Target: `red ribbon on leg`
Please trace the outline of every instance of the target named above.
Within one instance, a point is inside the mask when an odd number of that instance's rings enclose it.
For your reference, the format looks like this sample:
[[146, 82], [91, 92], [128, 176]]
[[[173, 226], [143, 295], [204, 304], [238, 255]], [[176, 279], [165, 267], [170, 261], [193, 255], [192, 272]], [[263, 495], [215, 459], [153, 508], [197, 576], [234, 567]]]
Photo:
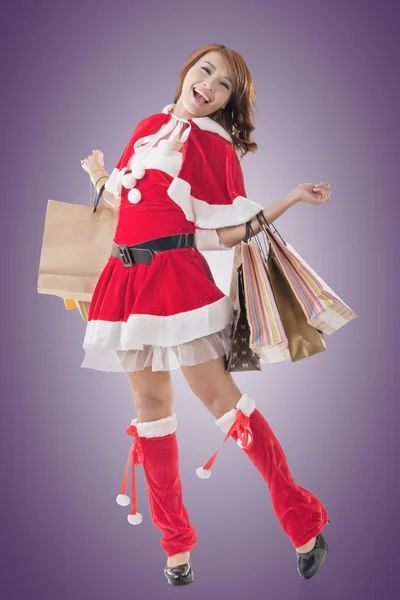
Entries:
[[244, 449], [249, 449], [253, 443], [253, 436], [250, 424], [250, 416], [244, 414], [241, 410], [237, 410], [235, 420], [226, 435], [220, 447], [212, 456], [204, 466], [197, 469], [197, 475], [201, 478], [207, 478], [211, 475], [210, 470], [214, 462], [219, 451], [227, 439], [235, 432]]
[[131, 488], [131, 496], [132, 508], [131, 512], [128, 516], [128, 521], [132, 524], [139, 524], [142, 520], [142, 516], [137, 511], [136, 481], [135, 472], [135, 465], [143, 463], [144, 457], [141, 443], [136, 426], [131, 425], [125, 430], [129, 435], [134, 437], [134, 440], [129, 451], [121, 486], [120, 496], [124, 496], [125, 498], [119, 502], [123, 505], [127, 496], [126, 496], [127, 480], [130, 462], [132, 459]]

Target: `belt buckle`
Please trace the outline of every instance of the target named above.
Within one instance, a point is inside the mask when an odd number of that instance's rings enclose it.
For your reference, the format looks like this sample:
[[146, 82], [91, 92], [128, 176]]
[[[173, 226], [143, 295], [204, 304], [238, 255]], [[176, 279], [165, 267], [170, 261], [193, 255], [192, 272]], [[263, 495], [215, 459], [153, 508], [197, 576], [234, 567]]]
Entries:
[[120, 245], [119, 248], [120, 256], [125, 267], [128, 267], [133, 265], [134, 263], [131, 256], [127, 245]]

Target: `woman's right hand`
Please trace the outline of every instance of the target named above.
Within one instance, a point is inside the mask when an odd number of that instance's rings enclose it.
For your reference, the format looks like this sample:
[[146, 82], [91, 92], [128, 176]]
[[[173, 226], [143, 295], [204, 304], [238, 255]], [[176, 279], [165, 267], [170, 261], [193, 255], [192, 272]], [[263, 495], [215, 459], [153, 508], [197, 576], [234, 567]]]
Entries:
[[81, 165], [84, 170], [88, 173], [92, 173], [95, 169], [104, 167], [104, 156], [101, 150], [93, 150], [91, 155], [90, 155], [81, 161]]

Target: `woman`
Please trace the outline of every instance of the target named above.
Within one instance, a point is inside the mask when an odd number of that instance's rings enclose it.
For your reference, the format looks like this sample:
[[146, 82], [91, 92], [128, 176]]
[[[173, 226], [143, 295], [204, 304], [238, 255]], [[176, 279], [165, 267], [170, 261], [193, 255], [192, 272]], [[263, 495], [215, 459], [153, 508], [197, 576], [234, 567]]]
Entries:
[[[176, 436], [177, 420], [174, 412], [170, 370], [180, 367], [191, 389], [210, 411], [222, 432], [231, 436], [248, 456], [269, 486], [273, 508], [281, 525], [297, 552], [297, 570], [302, 577], [309, 578], [320, 568], [329, 548], [321, 531], [328, 521], [327, 511], [318, 498], [294, 482], [281, 447], [264, 417], [257, 409], [254, 400], [239, 390], [230, 373], [225, 372], [225, 356], [228, 352], [232, 313], [231, 301], [216, 286], [208, 265], [200, 250], [230, 249], [245, 238], [245, 223], [250, 220], [255, 235], [261, 230], [256, 216], [261, 210], [270, 224], [298, 201], [319, 205], [330, 199], [329, 183], [301, 184], [266, 209], [247, 198], [237, 151], [244, 155], [258, 149], [251, 137], [253, 126], [252, 108], [255, 98], [254, 85], [247, 66], [240, 54], [222, 45], [212, 44], [195, 51], [184, 63], [174, 101], [160, 112], [140, 121], [111, 175], [105, 172], [102, 152], [96, 151], [81, 162], [98, 191], [105, 184], [103, 200], [110, 209], [119, 212], [111, 255], [97, 283], [91, 304], [84, 343], [85, 357], [82, 367], [126, 372], [133, 394], [137, 415], [127, 430], [134, 438], [117, 503], [126, 506], [131, 500], [125, 493], [129, 459], [132, 458], [132, 509], [127, 521], [136, 525], [143, 519], [136, 509], [134, 464], [143, 463], [153, 523], [162, 531], [161, 545], [168, 558], [164, 572], [170, 584], [181, 585], [193, 581], [190, 553], [196, 542], [196, 533], [183, 503]], [[198, 468], [197, 475], [208, 478], [210, 469]]]

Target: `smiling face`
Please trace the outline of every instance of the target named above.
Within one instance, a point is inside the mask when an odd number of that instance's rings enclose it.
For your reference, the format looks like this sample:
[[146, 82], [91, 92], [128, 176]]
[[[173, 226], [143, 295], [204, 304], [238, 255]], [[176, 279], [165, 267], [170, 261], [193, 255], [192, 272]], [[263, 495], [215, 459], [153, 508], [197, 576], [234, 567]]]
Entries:
[[227, 104], [232, 94], [234, 81], [232, 73], [228, 63], [220, 52], [214, 51], [207, 53], [192, 66], [187, 73], [183, 83], [181, 95], [172, 112], [177, 116], [186, 119], [208, 116]]

